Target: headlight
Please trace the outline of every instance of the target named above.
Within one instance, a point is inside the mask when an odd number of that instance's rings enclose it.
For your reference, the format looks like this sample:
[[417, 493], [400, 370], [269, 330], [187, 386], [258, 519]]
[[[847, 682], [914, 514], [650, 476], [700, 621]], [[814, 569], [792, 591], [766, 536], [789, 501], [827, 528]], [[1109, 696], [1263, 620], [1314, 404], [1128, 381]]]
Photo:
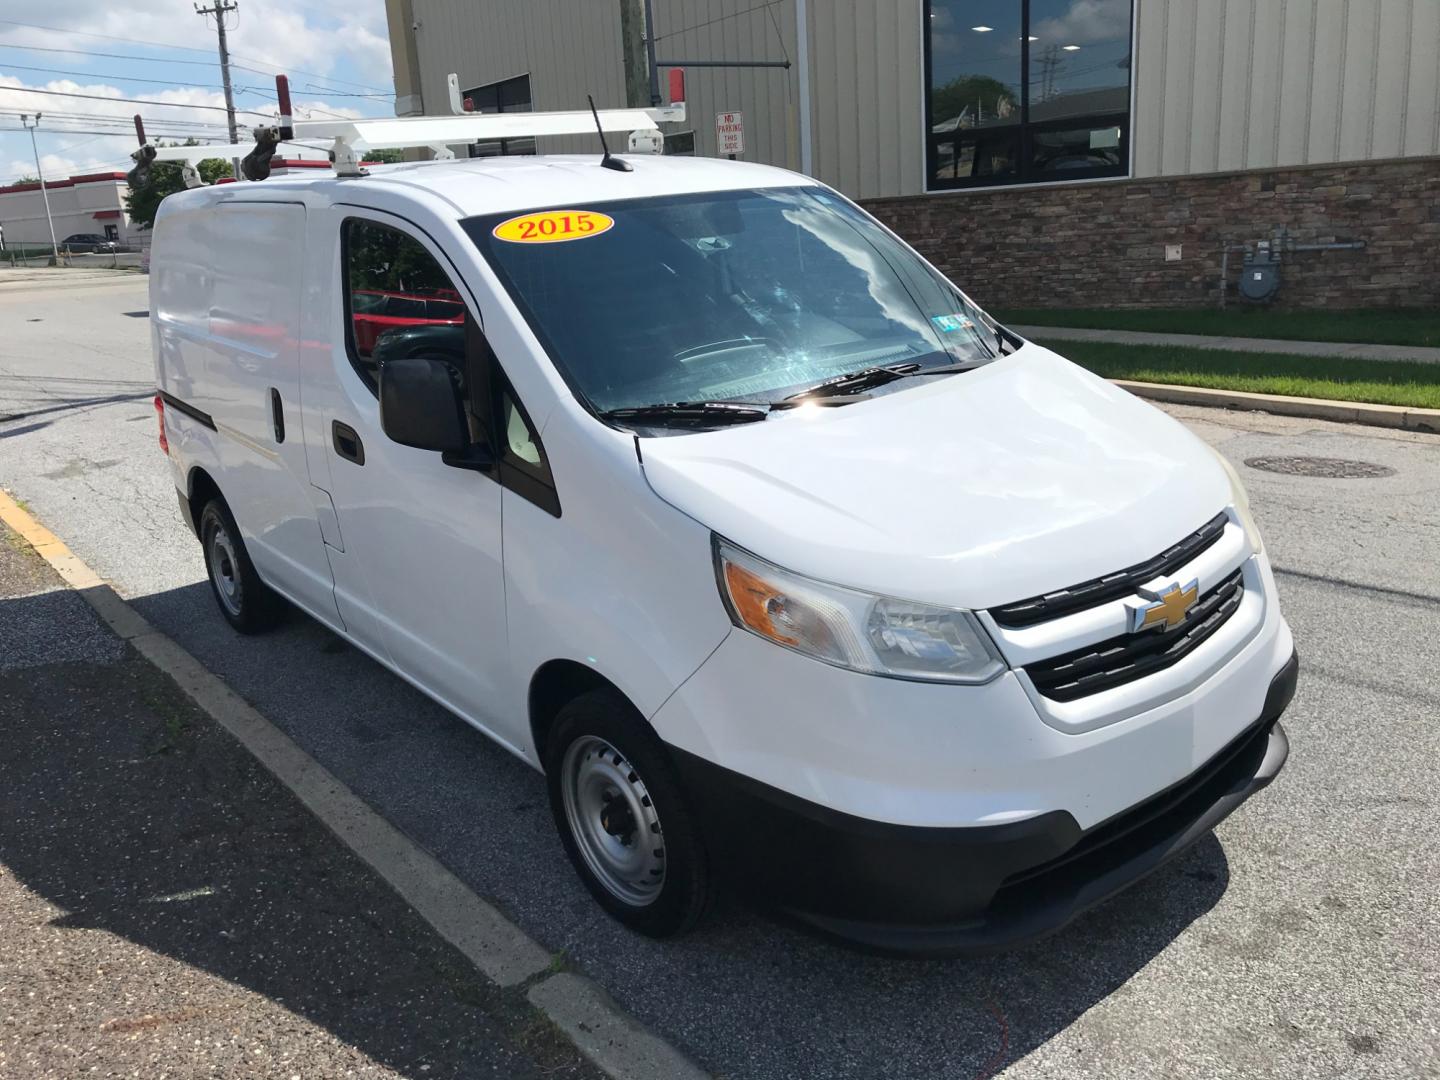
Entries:
[[1231, 504], [1253, 552], [1258, 554], [1263, 551], [1263, 540], [1251, 512], [1246, 491], [1238, 473], [1225, 456], [1211, 446], [1212, 452], [1230, 480], [1231, 492]]
[[817, 582], [781, 569], [716, 537], [715, 558], [720, 591], [735, 625], [782, 646], [842, 668], [860, 672], [916, 680], [961, 683], [986, 683], [1004, 670], [1004, 662], [971, 612], [894, 599]]

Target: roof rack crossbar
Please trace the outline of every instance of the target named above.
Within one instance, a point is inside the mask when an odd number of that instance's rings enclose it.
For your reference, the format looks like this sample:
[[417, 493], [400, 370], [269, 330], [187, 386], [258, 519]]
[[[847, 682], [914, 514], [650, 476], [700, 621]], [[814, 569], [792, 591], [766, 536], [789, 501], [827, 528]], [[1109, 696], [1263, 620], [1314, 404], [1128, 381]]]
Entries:
[[[325, 142], [338, 176], [363, 176], [360, 163], [365, 151], [388, 149], [431, 149], [439, 159], [454, 156], [451, 146], [492, 140], [593, 134], [597, 128], [604, 132], [658, 132], [661, 123], [686, 121], [686, 105], [683, 100], [662, 107], [515, 113], [463, 113], [458, 115], [381, 118], [346, 118], [290, 121], [288, 87], [278, 76], [282, 114], [279, 125], [256, 127], [253, 144], [226, 148], [229, 154], [277, 152], [279, 147], [292, 144], [312, 152], [317, 148], [302, 143]], [[139, 166], [155, 161], [183, 162], [192, 166], [223, 151], [219, 146], [154, 146], [145, 141], [133, 156]], [[651, 145], [659, 145], [658, 134]]]

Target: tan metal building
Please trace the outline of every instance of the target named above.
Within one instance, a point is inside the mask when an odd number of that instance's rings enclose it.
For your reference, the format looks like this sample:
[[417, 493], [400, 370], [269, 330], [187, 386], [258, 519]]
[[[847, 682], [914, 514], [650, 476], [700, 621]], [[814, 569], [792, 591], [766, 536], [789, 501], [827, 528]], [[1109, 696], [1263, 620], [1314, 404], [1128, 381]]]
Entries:
[[[902, 224], [921, 212], [892, 200], [917, 197], [980, 206], [1023, 195], [1027, 206], [1067, 205], [1076, 186], [1112, 186], [1103, 214], [1139, 181], [1299, 170], [1294, 179], [1271, 177], [1261, 188], [1287, 185], [1345, 187], [1332, 168], [1401, 162], [1434, 170], [1440, 150], [1440, 0], [651, 0], [656, 60], [685, 67], [694, 153], [716, 154], [715, 114], [742, 112], [745, 158], [804, 171], [858, 199], [875, 201]], [[603, 106], [626, 103], [623, 17], [643, 8], [643, 0], [388, 0], [399, 112], [447, 112], [446, 75], [454, 71], [478, 109], [582, 107], [588, 92]], [[1172, 237], [1216, 249], [1262, 229], [1292, 235], [1318, 212], [1310, 201], [1302, 213], [1272, 212], [1264, 224], [1226, 236], [1224, 228]], [[1381, 167], [1358, 182], [1383, 204], [1392, 173]], [[1440, 189], [1424, 177], [1404, 180], [1404, 200], [1440, 196]], [[529, 145], [479, 147], [475, 153], [535, 152]], [[542, 142], [540, 150], [585, 148], [585, 140]], [[670, 143], [686, 147], [689, 137], [674, 130]], [[1378, 289], [1366, 302], [1395, 300]]]

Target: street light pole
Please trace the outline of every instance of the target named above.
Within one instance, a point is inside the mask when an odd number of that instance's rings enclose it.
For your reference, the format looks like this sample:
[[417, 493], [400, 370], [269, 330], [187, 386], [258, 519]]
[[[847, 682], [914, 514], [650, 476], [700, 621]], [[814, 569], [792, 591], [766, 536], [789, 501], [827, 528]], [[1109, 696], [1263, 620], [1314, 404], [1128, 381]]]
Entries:
[[55, 263], [59, 264], [59, 256], [47, 190], [39, 157], [35, 131], [43, 115], [37, 112], [32, 125], [27, 114], [21, 114], [22, 125], [29, 130], [32, 142], [32, 151], [34, 155], [40, 187], [45, 208], [48, 229], [52, 244], [52, 253]]

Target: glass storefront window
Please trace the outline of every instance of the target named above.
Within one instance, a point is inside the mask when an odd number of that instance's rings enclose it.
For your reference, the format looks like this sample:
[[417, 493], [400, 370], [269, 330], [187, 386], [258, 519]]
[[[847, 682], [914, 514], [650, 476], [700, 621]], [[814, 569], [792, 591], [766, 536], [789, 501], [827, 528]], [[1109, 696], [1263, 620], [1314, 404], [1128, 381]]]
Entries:
[[926, 0], [927, 172], [931, 189], [1119, 176], [1128, 172], [1129, 114], [1132, 0]]

